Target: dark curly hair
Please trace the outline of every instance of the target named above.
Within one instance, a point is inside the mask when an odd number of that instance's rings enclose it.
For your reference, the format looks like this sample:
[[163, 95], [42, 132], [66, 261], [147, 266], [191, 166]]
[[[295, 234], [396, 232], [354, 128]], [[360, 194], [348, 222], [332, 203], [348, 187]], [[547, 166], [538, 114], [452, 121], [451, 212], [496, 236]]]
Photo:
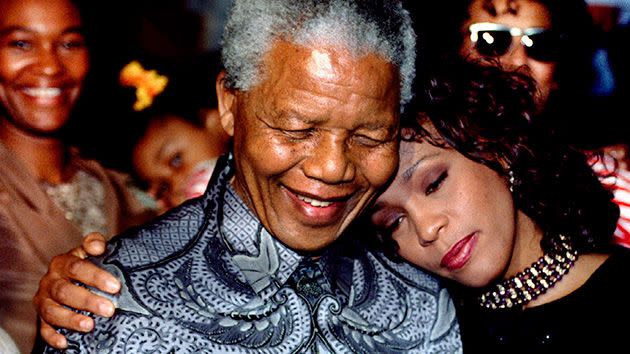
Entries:
[[[592, 60], [599, 39], [585, 0], [526, 0], [540, 4], [548, 10], [550, 17], [550, 27], [556, 32], [561, 34], [563, 39], [557, 48], [554, 80], [557, 85], [551, 92], [544, 108], [546, 115], [539, 115], [537, 119], [549, 127], [545, 129], [555, 129], [558, 137], [568, 142], [586, 147], [602, 145], [613, 134], [620, 130], [609, 129], [610, 124], [592, 125], [592, 116], [594, 112], [603, 117], [603, 110], [609, 107], [598, 103], [591, 93], [596, 76]], [[474, 0], [452, 0], [450, 1], [408, 1], [419, 38], [419, 50], [417, 70], [418, 76], [424, 80], [432, 75], [434, 67], [444, 61], [461, 54], [460, 50], [469, 35], [464, 25], [470, 20], [469, 7]], [[482, 0], [485, 9], [491, 16], [497, 12], [491, 0]], [[619, 123], [615, 122], [614, 127], [618, 127]]]
[[[542, 246], [545, 251], [553, 247], [559, 234], [567, 235], [579, 253], [606, 252], [612, 243], [612, 236], [620, 210], [612, 201], [612, 193], [603, 187], [588, 163], [585, 155], [579, 151], [559, 142], [538, 125], [532, 123], [532, 116], [536, 110], [534, 99], [534, 84], [529, 76], [517, 71], [509, 71], [498, 66], [459, 61], [452, 64], [429, 80], [424, 95], [419, 94], [409, 112], [420, 112], [413, 116], [406, 116], [401, 123], [403, 141], [428, 142], [436, 146], [455, 149], [468, 158], [491, 168], [507, 179], [510, 172], [513, 176], [513, 195], [516, 207], [530, 217], [544, 232]], [[427, 129], [427, 122], [435, 128], [436, 134]]]
[[[592, 66], [592, 57], [597, 45], [596, 31], [585, 0], [527, 0], [539, 3], [547, 9], [550, 16], [551, 28], [561, 34], [564, 39], [557, 60], [558, 66], [554, 77], [559, 85], [559, 90], [569, 95], [579, 94], [584, 95], [588, 94], [594, 79], [595, 73]], [[408, 2], [419, 38], [419, 49], [425, 55], [418, 55], [418, 60], [420, 64], [419, 73], [430, 74], [431, 68], [442, 61], [458, 54], [464, 42], [469, 35], [463, 26], [470, 18], [469, 7], [474, 0], [454, 0], [438, 2]], [[483, 0], [484, 9], [492, 16], [496, 16], [496, 11], [491, 0]]]

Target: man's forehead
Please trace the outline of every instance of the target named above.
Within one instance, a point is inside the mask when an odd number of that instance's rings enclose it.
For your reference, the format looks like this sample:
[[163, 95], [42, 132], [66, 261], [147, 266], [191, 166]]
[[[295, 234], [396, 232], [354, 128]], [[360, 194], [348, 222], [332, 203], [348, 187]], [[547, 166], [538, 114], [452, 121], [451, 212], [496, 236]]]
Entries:
[[310, 57], [307, 61], [307, 70], [310, 75], [316, 78], [328, 79], [335, 75], [335, 71], [332, 62], [331, 54], [324, 50], [316, 49], [312, 49]]
[[264, 87], [265, 81], [271, 82], [275, 86], [282, 86], [282, 83], [291, 85], [295, 87], [304, 86], [311, 88], [318, 86], [327, 91], [330, 86], [337, 86], [342, 91], [345, 86], [357, 90], [367, 97], [382, 98], [393, 93], [398, 94], [399, 84], [399, 76], [396, 67], [377, 54], [369, 54], [359, 57], [344, 48], [324, 45], [306, 47], [283, 41], [278, 41], [268, 53], [264, 61], [263, 77], [260, 82]]

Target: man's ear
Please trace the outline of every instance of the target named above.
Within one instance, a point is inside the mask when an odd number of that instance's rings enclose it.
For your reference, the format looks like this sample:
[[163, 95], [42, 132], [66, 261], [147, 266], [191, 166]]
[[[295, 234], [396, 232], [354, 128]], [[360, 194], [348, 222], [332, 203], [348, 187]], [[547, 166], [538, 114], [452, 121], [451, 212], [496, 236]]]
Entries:
[[217, 77], [216, 84], [216, 88], [218, 103], [218, 108], [221, 124], [224, 130], [229, 136], [233, 136], [234, 132], [234, 124], [237, 98], [234, 90], [230, 89], [225, 86], [225, 79], [226, 75], [225, 71], [221, 71]]

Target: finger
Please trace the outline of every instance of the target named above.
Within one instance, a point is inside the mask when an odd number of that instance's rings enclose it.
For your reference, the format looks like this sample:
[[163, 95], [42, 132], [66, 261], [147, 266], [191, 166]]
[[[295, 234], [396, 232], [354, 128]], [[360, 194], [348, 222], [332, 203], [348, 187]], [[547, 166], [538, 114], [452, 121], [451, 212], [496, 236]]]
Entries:
[[89, 234], [85, 236], [83, 240], [82, 247], [89, 255], [96, 256], [103, 254], [106, 248], [106, 240], [104, 236], [99, 233], [95, 232]]
[[88, 257], [88, 255], [84, 248], [81, 246], [82, 247], [77, 247], [69, 251], [69, 255], [71, 255], [79, 258], [84, 259]]
[[64, 279], [59, 279], [51, 284], [50, 289], [50, 298], [44, 299], [40, 307], [40, 312], [46, 321], [54, 324], [58, 324], [52, 319], [43, 315], [48, 311], [52, 311], [56, 314], [59, 306], [58, 303], [75, 309], [88, 311], [100, 316], [109, 317], [113, 315], [115, 307], [111, 301], [101, 296], [95, 294], [83, 287], [74, 284]]
[[65, 349], [67, 346], [67, 341], [65, 337], [57, 332], [51, 325], [42, 320], [40, 324], [40, 333], [43, 340], [50, 345], [58, 349]]
[[76, 331], [87, 332], [93, 329], [94, 324], [93, 319], [85, 315], [80, 314], [62, 306], [50, 299], [46, 299], [42, 304], [40, 314], [42, 321], [50, 325], [65, 328]]
[[117, 293], [120, 289], [120, 283], [116, 277], [92, 263], [92, 262], [74, 257], [73, 258], [65, 260], [64, 268], [61, 274], [65, 275], [65, 278], [76, 280], [82, 283], [96, 288], [102, 291], [113, 294]]

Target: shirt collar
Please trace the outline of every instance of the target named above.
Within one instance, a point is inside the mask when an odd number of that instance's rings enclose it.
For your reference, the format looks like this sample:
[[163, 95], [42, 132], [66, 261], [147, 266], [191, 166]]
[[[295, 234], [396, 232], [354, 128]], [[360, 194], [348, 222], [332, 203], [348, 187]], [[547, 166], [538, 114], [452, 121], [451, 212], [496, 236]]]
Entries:
[[[214, 185], [224, 192], [216, 194], [211, 192], [212, 186], [206, 194], [206, 203], [211, 195], [215, 195], [219, 200], [217, 220], [219, 224], [218, 232], [230, 255], [232, 260], [256, 294], [265, 299], [275, 294], [289, 279], [305, 256], [289, 248], [268, 232], [254, 214], [236, 192], [229, 182], [233, 173], [233, 157], [231, 153], [227, 158], [221, 159], [216, 168], [217, 178], [213, 177], [212, 180], [219, 180]], [[324, 274], [329, 274], [330, 268], [327, 261], [328, 256], [323, 255], [318, 263]], [[330, 276], [326, 276], [330, 280]]]

